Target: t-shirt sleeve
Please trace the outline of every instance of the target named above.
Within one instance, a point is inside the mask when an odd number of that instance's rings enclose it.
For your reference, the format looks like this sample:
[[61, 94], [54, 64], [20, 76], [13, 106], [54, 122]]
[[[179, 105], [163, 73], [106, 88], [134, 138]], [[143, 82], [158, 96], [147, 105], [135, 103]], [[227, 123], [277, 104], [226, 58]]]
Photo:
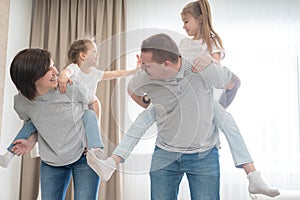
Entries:
[[146, 93], [145, 92], [143, 88], [144, 85], [148, 83], [147, 82], [146, 80], [148, 79], [144, 71], [140, 71], [136, 73], [135, 74], [130, 81], [128, 85], [128, 89], [136, 95], [141, 96], [142, 96]]
[[221, 60], [224, 59], [225, 55], [225, 51], [222, 49], [215, 48], [215, 50], [213, 47], [212, 52], [212, 54], [216, 53], [220, 53]]
[[103, 79], [104, 73], [104, 71], [102, 70], [96, 69], [95, 72], [96, 73], [98, 78], [98, 82], [99, 82]]
[[220, 53], [220, 56], [221, 60], [224, 59], [225, 55], [225, 50], [217, 47], [212, 41], [212, 54], [216, 53]]
[[70, 63], [72, 64], [69, 64], [66, 68], [71, 71], [72, 77], [75, 73], [76, 75], [80, 70], [80, 69], [77, 64]]
[[20, 119], [21, 119], [26, 121], [30, 119], [28, 115], [26, 113], [26, 105], [25, 105], [26, 103], [24, 98], [26, 98], [20, 94], [16, 94], [14, 97], [14, 109], [18, 115]]

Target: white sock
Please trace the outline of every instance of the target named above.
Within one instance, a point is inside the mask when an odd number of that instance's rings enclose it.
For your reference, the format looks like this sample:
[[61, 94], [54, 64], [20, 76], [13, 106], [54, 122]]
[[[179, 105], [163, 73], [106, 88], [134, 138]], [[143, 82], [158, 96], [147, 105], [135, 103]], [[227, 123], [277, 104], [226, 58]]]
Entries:
[[88, 150], [88, 151], [92, 152], [92, 155], [97, 157], [97, 159], [103, 159], [104, 157], [104, 153], [103, 149], [99, 148], [92, 148]]
[[278, 190], [276, 189], [269, 188], [262, 178], [261, 177], [260, 172], [254, 171], [255, 172], [250, 172], [247, 177], [249, 180], [249, 188], [248, 186], [249, 193], [254, 194], [262, 194], [270, 197], [274, 197], [279, 195], [280, 194]]
[[98, 158], [96, 157], [98, 156], [93, 155], [93, 152], [88, 151], [87, 156], [87, 160], [88, 164], [98, 175], [101, 179], [102, 180], [106, 182], [107, 181], [110, 179], [116, 168], [116, 164], [114, 160], [110, 157], [106, 160], [102, 160]]
[[114, 172], [115, 172], [116, 168], [116, 164], [114, 160], [110, 157], [109, 158], [105, 160], [101, 160], [100, 162], [101, 166], [100, 164], [102, 175], [103, 176], [99, 176], [105, 181], [108, 181], [111, 177]]
[[15, 154], [9, 151], [7, 151], [4, 155], [0, 155], [0, 166], [4, 167], [2, 168], [7, 168], [10, 162], [13, 158], [15, 155]]

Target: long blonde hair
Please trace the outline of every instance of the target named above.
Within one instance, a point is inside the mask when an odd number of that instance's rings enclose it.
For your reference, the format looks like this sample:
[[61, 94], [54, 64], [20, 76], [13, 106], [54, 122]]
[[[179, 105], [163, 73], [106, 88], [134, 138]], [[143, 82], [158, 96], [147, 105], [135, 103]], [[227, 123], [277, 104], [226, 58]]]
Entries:
[[199, 0], [190, 3], [186, 5], [183, 9], [181, 13], [181, 15], [189, 14], [196, 18], [197, 20], [201, 15], [202, 17], [201, 30], [200, 35], [207, 46], [210, 53], [212, 52], [212, 43], [218, 48], [223, 49], [223, 44], [221, 39], [218, 34], [214, 31], [212, 24], [211, 10], [210, 7], [209, 2], [206, 0]]

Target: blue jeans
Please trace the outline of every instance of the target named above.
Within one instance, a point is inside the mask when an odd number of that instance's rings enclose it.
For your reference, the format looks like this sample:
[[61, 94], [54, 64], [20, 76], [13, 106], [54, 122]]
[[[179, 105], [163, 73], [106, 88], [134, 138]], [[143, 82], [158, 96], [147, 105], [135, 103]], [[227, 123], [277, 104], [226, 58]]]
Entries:
[[228, 89], [224, 90], [220, 97], [219, 102], [225, 109], [231, 104], [236, 95], [238, 89], [239, 89], [241, 82], [239, 78], [234, 74], [232, 73], [231, 83], [232, 81], [234, 84], [233, 88], [232, 89]]
[[58, 167], [51, 166], [41, 161], [40, 170], [41, 192], [42, 200], [61, 200], [65, 199], [66, 192], [72, 175], [74, 186], [74, 200], [98, 200], [98, 191], [100, 180], [98, 176], [87, 164], [86, 158], [84, 155], [77, 161], [69, 165]]
[[236, 167], [242, 167], [242, 165], [248, 163], [253, 162], [246, 145], [234, 120], [231, 114], [226, 111], [218, 102], [214, 101], [213, 107], [214, 109], [216, 126], [221, 129], [225, 136], [229, 145], [232, 156]]
[[[30, 119], [29, 121], [28, 121], [23, 125], [21, 129], [18, 133], [16, 137], [15, 137], [13, 141], [20, 139], [26, 139], [33, 133], [37, 132], [37, 130], [31, 121]], [[14, 145], [12, 142], [9, 147], [6, 149], [9, 151], [11, 151], [11, 149]]]
[[86, 135], [88, 144], [88, 149], [93, 148], [104, 148], [104, 146], [102, 142], [101, 133], [100, 131], [98, 122], [97, 117], [94, 111], [90, 110], [85, 110], [83, 117], [83, 124], [85, 128]]
[[191, 198], [193, 200], [219, 200], [220, 179], [219, 158], [218, 149], [214, 148], [206, 152], [201, 153], [185, 154], [173, 152], [169, 152], [157, 147], [156, 146], [152, 159], [150, 175], [151, 181], [151, 200], [176, 200], [178, 193], [180, 183], [185, 172], [189, 183]]
[[[97, 118], [95, 112], [94, 112], [90, 110], [85, 110], [84, 113], [83, 117], [82, 117], [88, 143], [88, 148], [104, 148], [104, 145], [103, 145], [100, 131]], [[37, 132], [37, 130], [33, 123], [29, 119], [22, 127], [13, 141], [14, 141], [18, 139], [27, 139], [32, 133]], [[11, 148], [15, 145], [12, 142], [9, 147], [6, 149], [11, 152]]]

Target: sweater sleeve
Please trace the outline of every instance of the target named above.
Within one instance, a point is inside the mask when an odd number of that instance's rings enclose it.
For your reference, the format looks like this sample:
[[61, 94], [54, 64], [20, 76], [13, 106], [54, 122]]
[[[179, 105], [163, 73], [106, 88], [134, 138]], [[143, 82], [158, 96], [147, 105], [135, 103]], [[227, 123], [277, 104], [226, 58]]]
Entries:
[[143, 86], [148, 83], [147, 82], [148, 78], [147, 79], [146, 75], [144, 71], [140, 71], [134, 75], [130, 81], [128, 85], [128, 89], [135, 94], [139, 96], [143, 96], [145, 92], [144, 93]]
[[25, 97], [20, 94], [16, 94], [14, 97], [14, 109], [18, 115], [20, 119], [24, 120], [26, 121], [30, 119], [29, 117], [26, 113], [26, 104], [25, 106], [26, 102]]
[[204, 77], [212, 87], [214, 87], [218, 89], [223, 89], [226, 84], [231, 80], [232, 72], [227, 68], [217, 64], [213, 63], [211, 63], [206, 69], [201, 72]]

